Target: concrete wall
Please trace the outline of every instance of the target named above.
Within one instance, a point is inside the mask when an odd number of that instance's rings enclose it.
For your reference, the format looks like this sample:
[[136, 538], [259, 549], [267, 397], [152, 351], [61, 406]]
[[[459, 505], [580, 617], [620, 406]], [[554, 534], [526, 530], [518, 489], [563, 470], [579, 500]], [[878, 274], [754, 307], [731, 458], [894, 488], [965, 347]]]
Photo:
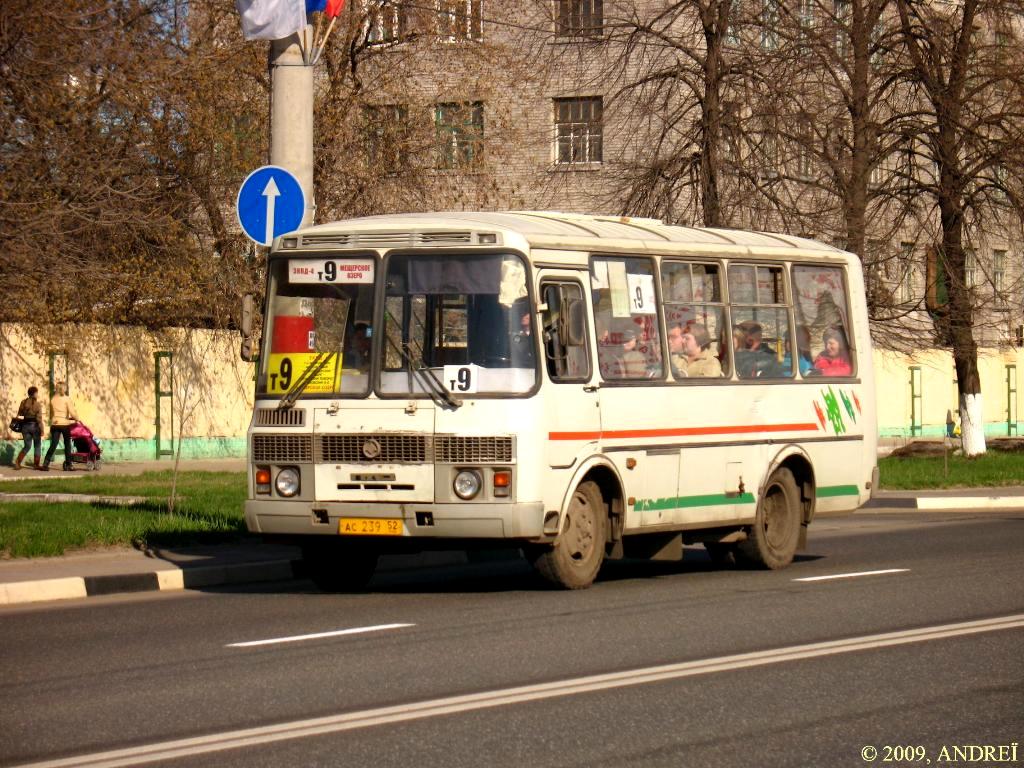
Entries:
[[71, 325], [58, 328], [0, 324], [0, 412], [3, 416], [0, 461], [9, 462], [20, 437], [7, 432], [7, 425], [30, 386], [37, 386], [44, 401], [49, 390], [51, 354], [66, 354], [69, 387], [81, 421], [100, 439], [105, 460], [139, 460], [156, 458], [157, 412], [155, 352], [170, 352], [172, 381], [168, 388], [173, 396], [164, 399], [161, 415], [161, 443], [166, 450], [180, 446], [183, 458], [245, 456], [245, 434], [252, 412], [254, 367], [238, 357], [239, 336], [236, 332], [184, 329], [153, 331], [136, 327], [109, 327], [94, 325]]
[[[879, 434], [883, 437], [941, 436], [945, 434], [946, 411], [951, 408], [955, 414], [958, 406], [955, 370], [951, 353], [946, 350], [929, 350], [911, 355], [875, 350], [874, 356], [878, 399]], [[979, 352], [979, 368], [983, 400], [985, 431], [988, 436], [1024, 435], [1024, 422], [1019, 421], [1021, 390], [1024, 385], [1024, 356], [1021, 349], [1011, 348], [1004, 350], [985, 349]], [[1013, 391], [1008, 399], [1007, 366], [1015, 366], [1010, 372]], [[1011, 426], [1008, 430], [1008, 400]], [[912, 375], [912, 368], [918, 368], [918, 374]]]

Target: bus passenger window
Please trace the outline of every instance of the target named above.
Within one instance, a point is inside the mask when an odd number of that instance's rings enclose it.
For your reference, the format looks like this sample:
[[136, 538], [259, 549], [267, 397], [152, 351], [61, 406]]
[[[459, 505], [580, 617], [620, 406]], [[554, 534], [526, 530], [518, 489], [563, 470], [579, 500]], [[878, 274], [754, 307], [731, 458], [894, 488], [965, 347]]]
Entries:
[[612, 381], [663, 378], [664, 372], [661, 356], [661, 345], [657, 315], [653, 268], [650, 259], [634, 257], [594, 257], [592, 261], [591, 282], [599, 366], [602, 378]]
[[724, 306], [721, 291], [719, 266], [715, 264], [675, 262], [665, 261], [661, 265], [662, 282], [665, 295], [663, 310], [667, 332], [670, 368], [673, 378], [680, 381], [704, 378], [716, 378], [724, 376], [728, 368], [729, 359], [727, 346], [723, 342], [723, 333], [726, 327]]
[[732, 264], [729, 268], [730, 303], [732, 308], [734, 355], [737, 373], [740, 378], [792, 378], [794, 374], [794, 362], [787, 349], [787, 339], [791, 337], [790, 316], [785, 287], [785, 272], [781, 266]]
[[805, 375], [812, 376], [816, 375], [845, 377], [855, 375], [854, 345], [850, 333], [849, 316], [843, 271], [840, 267], [817, 265], [793, 266], [794, 298], [798, 327], [807, 329], [807, 357], [813, 361], [807, 371], [800, 370]]

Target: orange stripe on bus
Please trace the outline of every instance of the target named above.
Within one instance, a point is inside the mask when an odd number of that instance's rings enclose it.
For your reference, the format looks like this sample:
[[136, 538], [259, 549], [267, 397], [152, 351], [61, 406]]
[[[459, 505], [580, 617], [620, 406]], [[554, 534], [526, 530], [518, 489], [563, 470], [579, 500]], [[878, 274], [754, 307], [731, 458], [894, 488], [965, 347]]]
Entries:
[[627, 439], [661, 437], [677, 437], [701, 435], [721, 435], [746, 434], [766, 432], [817, 431], [819, 426], [815, 423], [796, 423], [792, 424], [738, 425], [660, 429], [592, 431], [582, 432], [549, 432], [549, 440], [570, 440]]

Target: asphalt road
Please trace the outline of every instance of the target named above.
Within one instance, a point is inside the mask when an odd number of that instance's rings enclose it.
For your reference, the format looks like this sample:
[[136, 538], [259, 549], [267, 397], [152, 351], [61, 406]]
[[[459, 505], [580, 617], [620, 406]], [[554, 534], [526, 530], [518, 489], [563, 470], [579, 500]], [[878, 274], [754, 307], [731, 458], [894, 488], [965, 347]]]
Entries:
[[[864, 515], [818, 520], [812, 527], [809, 551], [781, 573], [717, 570], [694, 548], [682, 564], [612, 563], [592, 589], [580, 592], [550, 591], [519, 561], [389, 575], [375, 580], [368, 595], [324, 596], [303, 582], [209, 592], [158, 593], [0, 610], [0, 766], [65, 759], [76, 766], [95, 754], [123, 750], [85, 765], [140, 764], [147, 753], [159, 765], [220, 766], [840, 766], [938, 764], [956, 748], [1021, 745], [1024, 737], [1024, 513]], [[361, 628], [378, 629], [302, 639], [308, 635]], [[888, 572], [809, 581], [800, 580], [872, 571]], [[1016, 762], [1024, 762], [1024, 747], [1015, 746]]]

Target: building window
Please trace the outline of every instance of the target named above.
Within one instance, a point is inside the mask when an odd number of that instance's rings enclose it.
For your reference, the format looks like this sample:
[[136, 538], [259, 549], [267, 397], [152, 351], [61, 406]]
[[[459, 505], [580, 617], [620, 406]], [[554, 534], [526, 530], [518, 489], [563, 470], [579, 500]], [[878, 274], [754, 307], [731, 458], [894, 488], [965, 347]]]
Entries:
[[964, 248], [965, 282], [966, 288], [971, 289], [977, 286], [977, 258], [972, 248]]
[[915, 244], [912, 242], [902, 242], [900, 246], [900, 253], [899, 264], [900, 274], [896, 292], [897, 296], [897, 301], [902, 304], [913, 302], [913, 287], [912, 280], [913, 276], [914, 250]]
[[393, 173], [399, 171], [406, 163], [407, 158], [406, 145], [409, 129], [408, 108], [403, 105], [366, 106], [363, 111], [365, 145], [367, 153], [368, 166], [384, 173]]
[[726, 45], [734, 47], [738, 47], [741, 43], [741, 21], [740, 16], [742, 12], [741, 0], [730, 0], [729, 15], [728, 23], [725, 38]]
[[992, 278], [994, 293], [997, 306], [1005, 306], [1006, 300], [1004, 291], [1005, 287], [1005, 279], [1006, 259], [1007, 251], [1003, 250], [993, 250]]
[[366, 4], [365, 35], [368, 43], [380, 44], [397, 42], [405, 37], [408, 31], [408, 14], [403, 4], [394, 0], [367, 0]]
[[780, 14], [779, 7], [779, 0], [763, 0], [761, 19], [761, 47], [768, 50], [773, 50], [779, 47], [779, 37], [778, 30]]
[[437, 32], [440, 39], [452, 42], [459, 41], [478, 41], [483, 39], [482, 26], [483, 15], [482, 10], [482, 0], [436, 0], [437, 18]]
[[850, 33], [849, 28], [851, 21], [851, 5], [850, 0], [834, 0], [834, 16], [836, 27], [836, 52], [840, 58], [847, 58], [850, 53]]
[[442, 103], [435, 105], [435, 125], [437, 140], [438, 159], [437, 164], [439, 168], [447, 169], [471, 167], [477, 165], [482, 161], [483, 147], [483, 102], [463, 102], [461, 103]]
[[582, 37], [593, 38], [601, 37], [603, 30], [603, 0], [556, 0], [556, 36], [574, 38]]
[[602, 161], [603, 126], [603, 105], [601, 97], [554, 98], [555, 143], [555, 164], [597, 163]]

